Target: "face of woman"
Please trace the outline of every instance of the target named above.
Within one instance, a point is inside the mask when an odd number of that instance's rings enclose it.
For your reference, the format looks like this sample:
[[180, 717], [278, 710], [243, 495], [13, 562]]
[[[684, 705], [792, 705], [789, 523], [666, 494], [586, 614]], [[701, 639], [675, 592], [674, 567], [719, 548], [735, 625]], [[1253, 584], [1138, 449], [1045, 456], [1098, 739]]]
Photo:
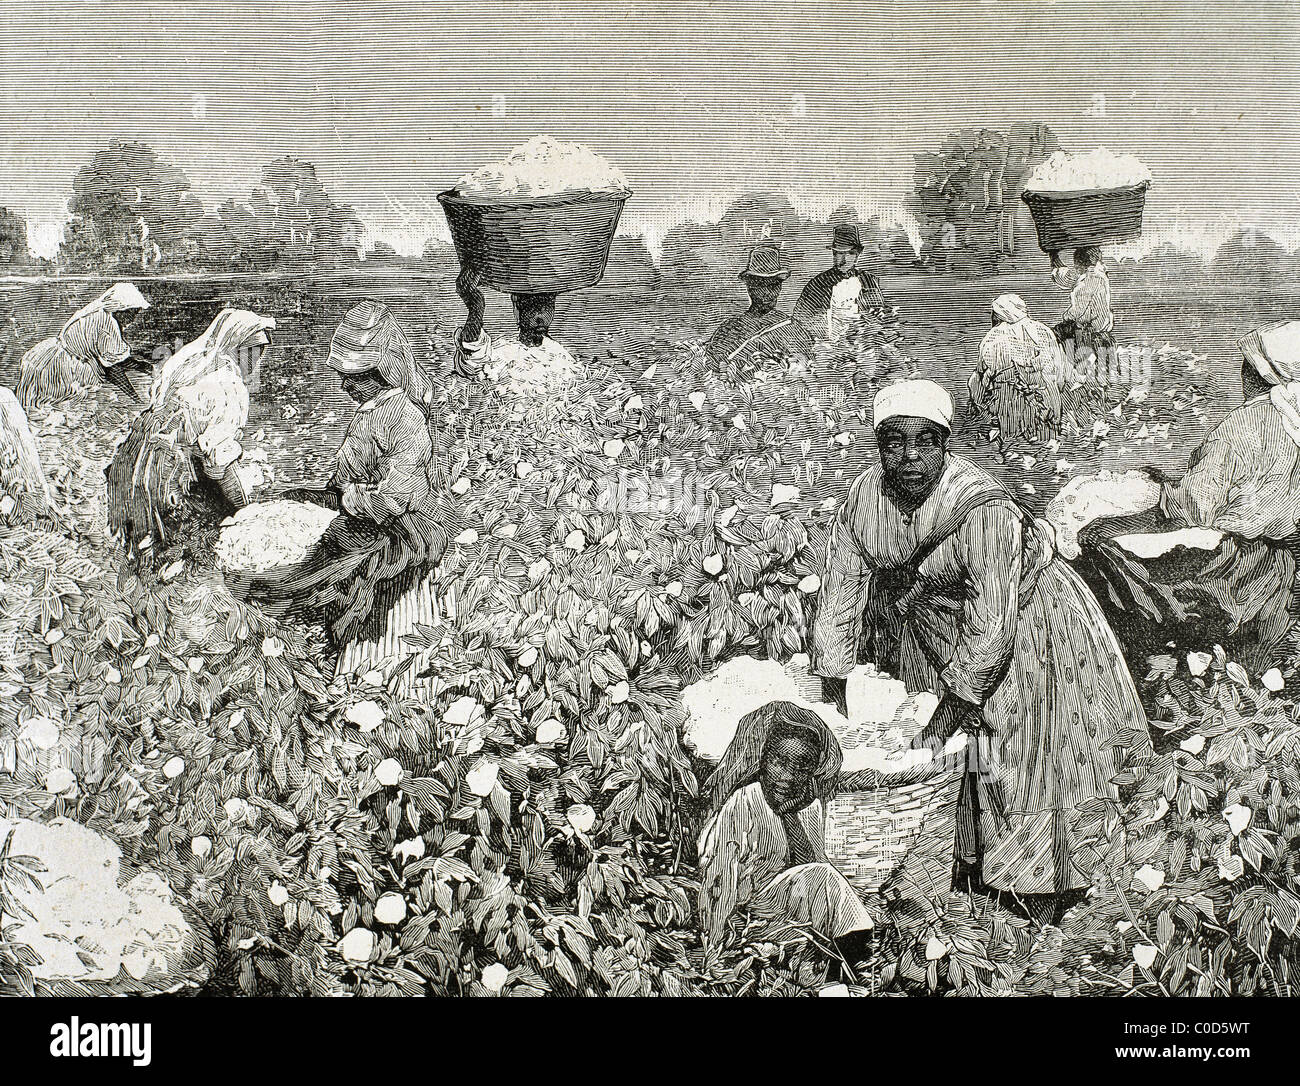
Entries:
[[813, 776], [817, 761], [817, 749], [811, 738], [784, 737], [769, 746], [764, 752], [759, 778], [764, 797], [771, 808], [778, 814], [790, 813], [806, 806], [810, 799]]
[[516, 295], [514, 299], [520, 334], [520, 339], [525, 345], [538, 346], [548, 333], [555, 313], [555, 295]]
[[945, 467], [948, 433], [932, 420], [913, 417], [899, 417], [887, 420], [877, 431], [877, 443], [885, 480], [892, 489], [910, 499], [921, 501], [934, 489]]
[[1243, 394], [1243, 399], [1249, 400], [1268, 392], [1270, 387], [1255, 368], [1249, 361], [1243, 361], [1241, 375]]
[[242, 346], [239, 353], [241, 370], [246, 374], [252, 374], [266, 351], [270, 344], [270, 337], [265, 333], [259, 333]]
[[386, 386], [376, 377], [372, 374], [346, 374], [341, 377], [341, 385], [344, 391], [357, 403], [366, 403], [380, 393]]

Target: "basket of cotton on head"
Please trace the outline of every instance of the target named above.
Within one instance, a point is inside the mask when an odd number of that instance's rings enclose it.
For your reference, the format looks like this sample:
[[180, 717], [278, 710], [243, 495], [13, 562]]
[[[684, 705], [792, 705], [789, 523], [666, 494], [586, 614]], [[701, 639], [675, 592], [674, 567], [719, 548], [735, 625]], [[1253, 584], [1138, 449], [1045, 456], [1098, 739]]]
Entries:
[[540, 135], [515, 148], [504, 160], [484, 166], [462, 177], [455, 188], [439, 195], [461, 266], [475, 269], [491, 287], [512, 294], [558, 293], [595, 285], [603, 276], [618, 220], [631, 189], [620, 170], [586, 147]]
[[1146, 194], [1152, 180], [1149, 170], [1133, 155], [1112, 153], [1102, 148], [1077, 154], [1055, 153], [1032, 172], [1021, 198], [1031, 210], [1041, 250], [1047, 252], [1128, 241], [1141, 234]]

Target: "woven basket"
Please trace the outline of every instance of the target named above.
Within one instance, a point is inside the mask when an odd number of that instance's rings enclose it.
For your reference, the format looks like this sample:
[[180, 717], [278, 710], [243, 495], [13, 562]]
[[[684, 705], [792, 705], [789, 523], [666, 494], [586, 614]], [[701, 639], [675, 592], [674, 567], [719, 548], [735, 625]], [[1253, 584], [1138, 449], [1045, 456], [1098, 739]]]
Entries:
[[1034, 221], [1040, 247], [1046, 253], [1126, 241], [1141, 235], [1146, 193], [1150, 182], [1144, 182], [1135, 186], [1078, 193], [1024, 192], [1021, 198], [1029, 207]]
[[964, 756], [943, 756], [910, 772], [882, 776], [880, 785], [872, 790], [841, 793], [828, 803], [825, 842], [827, 858], [861, 894], [875, 894], [894, 888], [913, 889], [931, 898], [948, 891], [951, 883], [956, 825], [956, 809], [966, 762]]
[[585, 193], [529, 198], [473, 198], [449, 191], [437, 196], [446, 215], [460, 265], [478, 270], [488, 284], [505, 293], [557, 293], [593, 286], [602, 279], [622, 207], [630, 194]]

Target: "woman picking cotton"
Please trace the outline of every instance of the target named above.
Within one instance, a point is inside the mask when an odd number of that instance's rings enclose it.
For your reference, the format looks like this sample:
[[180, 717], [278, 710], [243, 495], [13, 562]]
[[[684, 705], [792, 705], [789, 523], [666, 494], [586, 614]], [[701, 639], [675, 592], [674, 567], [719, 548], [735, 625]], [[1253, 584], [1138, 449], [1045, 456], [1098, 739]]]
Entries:
[[947, 391], [930, 381], [904, 381], [880, 390], [873, 407], [880, 464], [858, 477], [833, 524], [813, 631], [813, 671], [826, 679], [827, 693], [843, 704], [844, 684], [865, 643], [869, 660], [916, 691], [939, 694], [939, 706], [919, 742], [938, 743], [962, 728], [977, 737], [960, 804], [956, 858], [985, 886], [1022, 902], [1038, 922], [1053, 922], [1070, 896], [1089, 885], [1073, 825], [1078, 811], [1095, 800], [1117, 800], [1113, 779], [1122, 749], [1141, 750], [1150, 746], [1144, 711], [1114, 635], [1085, 584], [1053, 553], [1051, 528], [1025, 514], [998, 482], [973, 464], [948, 452], [953, 406]]
[[420, 624], [433, 624], [437, 615], [429, 574], [447, 546], [446, 512], [438, 497], [439, 468], [432, 385], [416, 363], [408, 340], [385, 305], [366, 300], [349, 311], [333, 337], [328, 363], [340, 376], [343, 389], [359, 406], [335, 455], [334, 472], [324, 489], [291, 491], [287, 498], [314, 502], [342, 512], [327, 528], [301, 573], [286, 585], [267, 585], [257, 594], [265, 603], [286, 602], [303, 616], [322, 620], [339, 651], [338, 674], [364, 673], [400, 660], [408, 665], [401, 678], [408, 688], [417, 676], [409, 674], [412, 653], [402, 642]]
[[107, 469], [110, 529], [133, 554], [170, 542], [183, 526], [212, 517], [219, 519], [248, 501], [245, 483], [240, 473], [243, 431], [248, 419], [249, 395], [242, 375], [258, 365], [275, 327], [275, 319], [244, 310], [226, 309], [217, 316], [203, 335], [167, 358], [153, 380], [148, 409], [137, 418]]
[[43, 340], [25, 354], [19, 364], [18, 398], [26, 409], [61, 402], [108, 379], [134, 401], [138, 397], [122, 370], [131, 358], [131, 350], [121, 331], [139, 311], [149, 308], [149, 303], [132, 283], [117, 283], [70, 317], [57, 335]]
[[773, 702], [743, 718], [719, 765], [707, 783], [711, 815], [701, 836], [699, 848], [701, 884], [699, 903], [702, 928], [710, 941], [723, 942], [738, 912], [745, 911], [756, 926], [748, 930], [748, 937], [773, 941], [808, 932], [833, 943], [842, 959], [851, 962], [861, 959], [863, 937], [872, 927], [871, 917], [854, 890], [827, 860], [824, 845], [826, 804], [835, 794], [843, 758], [840, 746], [827, 725], [816, 714], [788, 702]]
[[1188, 548], [1147, 567], [1106, 538], [1126, 522], [1101, 522], [1081, 539], [1085, 574], [1126, 605], [1116, 620], [1137, 639], [1145, 627], [1142, 649], [1161, 652], [1169, 640], [1205, 646], [1218, 640], [1232, 658], [1256, 674], [1272, 665], [1294, 620], [1291, 611], [1296, 574], [1295, 545], [1300, 537], [1300, 322], [1292, 319], [1258, 329], [1239, 341], [1244, 357], [1241, 373], [1244, 399], [1190, 455], [1186, 473], [1176, 482], [1154, 467], [1144, 470], [1161, 488], [1156, 510], [1148, 517], [1129, 520], [1129, 526], [1159, 532], [1198, 527], [1223, 533], [1221, 542], [1211, 550]]
[[1044, 442], [1059, 435], [1062, 410], [1062, 384], [1065, 374], [1065, 358], [1054, 332], [1044, 324], [1031, 317], [1023, 300], [1016, 294], [1003, 294], [992, 303], [992, 327], [981, 342], [977, 367], [969, 381], [969, 413], [988, 412], [997, 422], [999, 445], [1008, 451], [1018, 442]]

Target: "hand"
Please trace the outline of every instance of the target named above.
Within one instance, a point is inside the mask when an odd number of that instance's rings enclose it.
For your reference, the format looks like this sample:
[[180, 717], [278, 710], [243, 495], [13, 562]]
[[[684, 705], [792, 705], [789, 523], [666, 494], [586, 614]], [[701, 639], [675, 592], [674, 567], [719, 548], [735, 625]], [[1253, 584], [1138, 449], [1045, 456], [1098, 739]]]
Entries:
[[973, 731], [982, 720], [983, 715], [980, 707], [964, 701], [951, 695], [944, 695], [926, 727], [913, 739], [911, 746], [915, 749], [928, 748], [935, 751], [941, 749], [948, 739], [959, 730]]
[[361, 505], [362, 488], [356, 484], [349, 484], [342, 492], [342, 506], [344, 511], [353, 516], [358, 515]]

